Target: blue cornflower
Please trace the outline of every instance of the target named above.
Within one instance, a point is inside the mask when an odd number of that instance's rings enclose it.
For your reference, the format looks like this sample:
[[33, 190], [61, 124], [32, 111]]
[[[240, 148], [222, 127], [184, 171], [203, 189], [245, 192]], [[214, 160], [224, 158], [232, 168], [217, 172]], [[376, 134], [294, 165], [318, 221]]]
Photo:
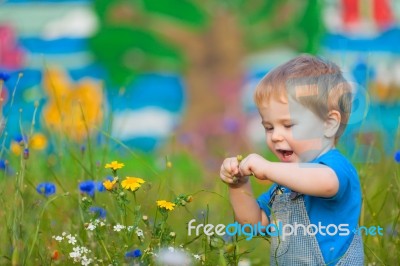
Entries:
[[222, 237], [223, 240], [228, 243], [232, 243], [233, 241], [233, 237], [227, 234], [224, 234]]
[[26, 142], [26, 136], [24, 136], [19, 134], [15, 136], [14, 136], [13, 140], [17, 142], [18, 143], [22, 142]]
[[141, 249], [135, 249], [137, 250], [130, 251], [125, 253], [125, 257], [128, 258], [136, 258], [141, 256], [142, 254], [140, 250]]
[[102, 192], [106, 190], [103, 185], [103, 182], [99, 181], [96, 182], [96, 187], [99, 192]]
[[100, 207], [90, 207], [89, 211], [95, 214], [96, 218], [102, 218], [102, 219], [106, 218], [106, 210]]
[[6, 161], [1, 159], [0, 160], [0, 170], [5, 170], [6, 168]]
[[0, 80], [7, 81], [10, 77], [10, 75], [9, 74], [4, 72], [0, 72]]
[[55, 193], [56, 191], [56, 187], [53, 183], [47, 182], [42, 182], [44, 183], [40, 183], [36, 188], [36, 189], [38, 193], [43, 195], [47, 197]]
[[394, 156], [394, 160], [398, 163], [400, 163], [400, 150], [399, 150], [395, 152]]
[[23, 158], [25, 159], [29, 159], [29, 149], [28, 148], [24, 148], [23, 153]]
[[86, 180], [88, 181], [83, 181], [79, 184], [79, 188], [82, 193], [85, 193], [92, 197], [94, 196], [95, 191], [96, 187], [96, 183], [95, 182], [91, 180]]

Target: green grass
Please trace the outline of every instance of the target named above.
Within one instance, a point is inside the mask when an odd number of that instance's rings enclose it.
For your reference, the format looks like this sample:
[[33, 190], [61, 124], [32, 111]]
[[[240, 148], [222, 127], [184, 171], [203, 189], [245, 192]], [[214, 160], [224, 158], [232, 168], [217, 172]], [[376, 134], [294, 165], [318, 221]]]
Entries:
[[[145, 265], [152, 262], [153, 258], [150, 252], [156, 253], [162, 246], [186, 249], [195, 264], [194, 254], [199, 254], [204, 263], [208, 265], [237, 263], [241, 255], [261, 264], [268, 258], [261, 258], [268, 247], [266, 239], [258, 239], [249, 242], [239, 239], [226, 241], [221, 238], [208, 238], [204, 235], [188, 237], [187, 224], [189, 220], [196, 219], [196, 223], [225, 224], [233, 222], [233, 215], [228, 201], [226, 185], [219, 181], [217, 172], [213, 182], [206, 178], [201, 166], [190, 154], [144, 154], [133, 151], [124, 146], [119, 146], [113, 152], [104, 147], [93, 148], [90, 155], [87, 148], [83, 154], [79, 146], [66, 143], [51, 153], [31, 150], [28, 158], [24, 158], [22, 154], [17, 156], [6, 150], [9, 160], [5, 171], [1, 172], [0, 199], [2, 203], [0, 218], [5, 222], [0, 232], [1, 238], [7, 240], [0, 243], [0, 264], [29, 265], [70, 265], [73, 260], [69, 257], [73, 247], [66, 239], [58, 243], [52, 236], [60, 236], [64, 233], [75, 235], [77, 242], [75, 246], [85, 246], [91, 250], [90, 257], [102, 261], [101, 265], [128, 263], [123, 255], [128, 251], [140, 248]], [[108, 191], [96, 192], [93, 198], [79, 192], [80, 181], [91, 180], [105, 181], [106, 176], [112, 176], [112, 170], [103, 168], [105, 163], [99, 163], [107, 152], [107, 162], [117, 160], [124, 163], [125, 167], [116, 172], [121, 182], [128, 175], [142, 178], [147, 182], [134, 194], [125, 190], [126, 196], [125, 203], [114, 193]], [[96, 218], [87, 210], [92, 206], [103, 207], [107, 212], [105, 226], [93, 232], [86, 229], [87, 225]], [[193, 200], [168, 212], [159, 209], [156, 204], [157, 200], [175, 201], [180, 195], [192, 196]], [[36, 186], [42, 182], [53, 182], [57, 188], [56, 193], [48, 197], [37, 193]], [[116, 233], [112, 228], [117, 224], [137, 226], [144, 231], [144, 238], [140, 239], [135, 233], [124, 230]], [[57, 260], [50, 259], [56, 249], [60, 255]], [[167, 167], [166, 160], [172, 163], [172, 167]], [[147, 216], [149, 220], [143, 221], [142, 216]]]
[[[133, 194], [127, 191], [126, 214], [122, 211], [117, 197], [108, 191], [96, 192], [93, 198], [79, 192], [78, 183], [85, 180], [105, 180], [106, 175], [112, 175], [111, 171], [98, 163], [104, 156], [105, 147], [94, 147], [92, 156], [86, 151], [82, 154], [79, 146], [70, 145], [50, 154], [43, 151], [31, 151], [28, 159], [9, 153], [8, 171], [1, 172], [0, 197], [2, 207], [0, 217], [5, 222], [1, 229], [1, 264], [28, 265], [69, 265], [72, 261], [69, 256], [73, 246], [65, 240], [58, 242], [52, 236], [60, 236], [63, 232], [76, 235], [77, 244], [91, 249], [90, 257], [102, 261], [105, 266], [111, 261], [116, 264], [128, 263], [124, 257], [126, 252], [137, 249], [148, 256], [143, 258], [145, 264], [152, 263], [151, 251], [155, 253], [162, 246], [178, 248], [182, 245], [188, 254], [199, 254], [206, 265], [229, 265], [237, 263], [239, 258], [249, 259], [253, 265], [265, 265], [269, 259], [268, 253], [269, 241], [260, 237], [247, 242], [242, 238], [227, 241], [222, 238], [208, 238], [204, 235], [188, 237], [187, 224], [191, 219], [196, 219], [196, 223], [227, 224], [233, 222], [233, 215], [228, 200], [226, 186], [220, 182], [215, 172], [215, 182], [206, 181], [205, 172], [192, 156], [186, 153], [172, 154], [142, 154], [121, 146], [113, 151], [107, 151], [107, 161], [117, 160], [125, 163], [125, 167], [117, 171], [121, 181], [125, 176], [137, 176], [147, 181], [136, 193], [136, 202]], [[389, 156], [375, 163], [365, 163], [357, 165], [363, 189], [363, 210], [360, 224], [366, 226], [378, 225], [384, 228], [384, 236], [364, 236], [366, 262], [380, 265], [393, 265], [400, 259], [400, 246], [398, 234], [400, 209], [400, 198], [399, 165]], [[86, 210], [91, 206], [103, 207], [107, 212], [106, 225], [98, 230], [93, 232], [86, 229], [87, 225], [96, 218]], [[173, 211], [167, 212], [157, 209], [156, 201], [162, 199], [173, 201], [180, 195], [193, 195], [193, 201], [177, 207]], [[44, 181], [56, 184], [57, 190], [55, 194], [47, 197], [36, 192], [36, 185]], [[136, 225], [145, 232], [142, 241], [135, 233], [124, 230], [116, 233], [112, 227], [119, 223], [127, 226]], [[267, 185], [253, 182], [256, 195], [267, 189]], [[58, 260], [52, 260], [51, 256], [56, 249], [59, 253]], [[171, 169], [166, 166], [166, 159], [172, 163]], [[143, 221], [142, 215], [148, 216], [148, 221]], [[83, 196], [90, 200], [86, 203], [82, 201]]]

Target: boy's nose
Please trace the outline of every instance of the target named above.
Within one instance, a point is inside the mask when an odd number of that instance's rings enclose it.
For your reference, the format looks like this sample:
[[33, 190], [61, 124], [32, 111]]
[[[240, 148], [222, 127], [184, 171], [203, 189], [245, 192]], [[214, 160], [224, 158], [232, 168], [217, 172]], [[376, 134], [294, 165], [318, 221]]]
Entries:
[[278, 142], [283, 140], [283, 136], [279, 130], [274, 129], [273, 134], [272, 132], [271, 140], [274, 142]]

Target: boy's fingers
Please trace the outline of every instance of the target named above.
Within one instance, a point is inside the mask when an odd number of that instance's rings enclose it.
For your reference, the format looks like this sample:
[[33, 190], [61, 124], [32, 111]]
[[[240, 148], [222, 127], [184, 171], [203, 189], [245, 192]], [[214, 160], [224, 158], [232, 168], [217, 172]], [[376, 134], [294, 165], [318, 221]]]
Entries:
[[238, 167], [239, 171], [242, 175], [245, 175], [246, 173], [245, 165], [247, 161], [247, 157], [243, 160], [242, 160]]
[[223, 165], [221, 166], [220, 175], [221, 179], [225, 180], [227, 175], [228, 175], [228, 173], [224, 167]]
[[239, 172], [239, 164], [237, 159], [235, 158], [237, 157], [233, 157], [231, 158], [230, 159], [230, 164], [231, 174], [234, 175], [238, 174]]
[[221, 167], [221, 171], [230, 175], [232, 170], [231, 171], [230, 162], [226, 162], [226, 163], [224, 162]]
[[220, 176], [223, 181], [228, 184], [233, 184], [238, 182], [238, 177], [234, 177], [240, 173], [239, 164], [237, 157], [232, 157], [224, 160], [223, 164], [221, 165], [220, 172]]
[[231, 184], [232, 182], [232, 177], [230, 175], [226, 175], [222, 174], [221, 177], [222, 181], [228, 184]]
[[244, 173], [246, 175], [252, 174], [253, 175], [252, 171], [251, 173], [248, 163], [249, 165], [249, 161], [251, 157], [254, 157], [254, 154], [251, 154], [249, 155], [241, 161], [239, 165], [239, 169], [240, 173]]
[[231, 175], [235, 174], [235, 170], [237, 172], [238, 165], [231, 159], [233, 158], [227, 158], [223, 163], [221, 167], [221, 171], [223, 171], [230, 174]]
[[220, 172], [220, 176], [223, 181], [227, 183], [231, 183], [232, 175], [226, 168], [225, 164], [222, 164], [221, 167]]

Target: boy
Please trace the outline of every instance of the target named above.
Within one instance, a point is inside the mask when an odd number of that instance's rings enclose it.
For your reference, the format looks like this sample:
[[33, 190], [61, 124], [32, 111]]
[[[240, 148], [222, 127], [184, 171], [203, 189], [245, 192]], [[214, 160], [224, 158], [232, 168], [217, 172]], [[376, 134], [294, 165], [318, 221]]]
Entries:
[[[266, 134], [266, 141], [269, 148], [281, 162], [271, 162], [256, 154], [251, 154], [240, 161], [237, 157], [226, 158], [221, 166], [220, 177], [229, 187], [230, 200], [238, 222], [244, 224], [255, 224], [260, 223], [268, 228], [267, 233], [271, 235], [271, 265], [363, 265], [363, 248], [361, 236], [352, 232], [357, 228], [361, 207], [361, 192], [359, 180], [356, 171], [349, 161], [335, 149], [335, 145], [346, 126], [351, 110], [351, 89], [337, 65], [309, 55], [301, 55], [274, 69], [261, 80], [256, 89], [254, 98], [259, 111]], [[253, 195], [249, 179], [250, 174], [261, 180], [269, 180], [274, 183], [269, 191], [263, 194], [256, 200]]]

